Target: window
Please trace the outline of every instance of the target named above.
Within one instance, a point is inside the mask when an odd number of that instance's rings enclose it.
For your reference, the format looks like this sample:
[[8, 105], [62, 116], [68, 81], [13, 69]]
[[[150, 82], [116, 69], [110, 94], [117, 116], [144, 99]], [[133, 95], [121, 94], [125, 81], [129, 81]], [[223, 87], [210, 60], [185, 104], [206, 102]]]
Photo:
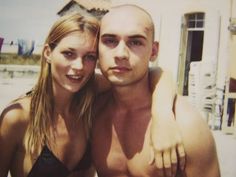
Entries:
[[188, 14], [187, 17], [187, 27], [190, 28], [204, 28], [204, 24], [205, 14], [203, 13], [191, 13], [193, 14]]

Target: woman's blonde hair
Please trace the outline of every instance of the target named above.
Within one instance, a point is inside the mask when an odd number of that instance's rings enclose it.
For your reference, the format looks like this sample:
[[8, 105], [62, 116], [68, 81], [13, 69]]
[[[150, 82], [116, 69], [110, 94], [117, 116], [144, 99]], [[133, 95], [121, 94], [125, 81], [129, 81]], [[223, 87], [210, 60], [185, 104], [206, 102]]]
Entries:
[[[35, 86], [30, 95], [32, 97], [31, 101], [30, 110], [30, 120], [28, 128], [26, 134], [25, 139], [25, 143], [27, 151], [31, 153], [35, 152], [40, 147], [44, 145], [50, 145], [50, 141], [51, 136], [50, 129], [53, 125], [54, 102], [52, 84], [52, 77], [50, 64], [47, 63], [44, 54], [45, 47], [42, 52], [41, 59], [41, 69], [37, 84]], [[99, 30], [99, 22], [93, 17], [86, 17], [76, 13], [75, 14], [67, 15], [60, 18], [52, 27], [45, 42], [45, 46], [48, 44], [52, 51], [57, 45], [64, 37], [70, 33], [77, 31], [83, 33], [87, 33], [94, 36], [94, 45], [97, 45], [97, 41]], [[70, 106], [70, 113], [75, 116], [75, 121], [82, 119], [84, 123], [86, 133], [88, 135], [91, 124], [91, 112], [92, 104], [94, 96], [94, 89], [93, 85], [94, 81], [94, 73], [92, 76], [82, 89], [75, 93], [72, 102]]]

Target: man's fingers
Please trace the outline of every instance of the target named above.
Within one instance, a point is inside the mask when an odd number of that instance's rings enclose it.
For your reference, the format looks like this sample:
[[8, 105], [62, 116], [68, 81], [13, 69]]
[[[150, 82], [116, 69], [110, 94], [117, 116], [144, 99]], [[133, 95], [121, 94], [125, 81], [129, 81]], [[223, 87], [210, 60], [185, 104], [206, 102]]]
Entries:
[[183, 144], [179, 144], [181, 145], [178, 145], [177, 150], [179, 158], [179, 166], [181, 170], [184, 170], [185, 166], [185, 153]]

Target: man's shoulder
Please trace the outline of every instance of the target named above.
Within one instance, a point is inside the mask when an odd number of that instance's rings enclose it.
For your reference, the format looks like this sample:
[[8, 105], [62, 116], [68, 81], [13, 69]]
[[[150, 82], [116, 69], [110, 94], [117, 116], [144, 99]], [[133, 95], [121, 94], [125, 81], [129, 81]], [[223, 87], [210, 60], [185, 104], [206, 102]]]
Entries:
[[187, 133], [190, 135], [197, 137], [204, 135], [205, 136], [209, 134], [211, 134], [211, 132], [209, 128], [207, 123], [198, 110], [188, 102], [187, 98], [182, 96], [177, 96], [174, 110], [175, 112], [176, 120], [180, 128], [183, 133]]
[[208, 165], [213, 165], [217, 166], [217, 157], [215, 144], [213, 136], [211, 131], [208, 126], [207, 122], [206, 122], [198, 111], [192, 106], [188, 102], [184, 97], [178, 96], [176, 100], [175, 109], [176, 120], [179, 126], [183, 139], [186, 155], [187, 153], [187, 169], [193, 169], [200, 172], [201, 168], [204, 174], [204, 170], [207, 174], [211, 168], [204, 168]]

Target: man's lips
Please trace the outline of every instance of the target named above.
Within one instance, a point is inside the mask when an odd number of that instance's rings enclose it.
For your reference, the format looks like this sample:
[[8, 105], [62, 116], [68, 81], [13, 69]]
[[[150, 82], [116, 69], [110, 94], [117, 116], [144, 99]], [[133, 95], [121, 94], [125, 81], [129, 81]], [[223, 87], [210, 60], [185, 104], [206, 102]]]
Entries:
[[117, 66], [109, 68], [115, 72], [124, 72], [131, 71], [131, 68], [122, 66]]

